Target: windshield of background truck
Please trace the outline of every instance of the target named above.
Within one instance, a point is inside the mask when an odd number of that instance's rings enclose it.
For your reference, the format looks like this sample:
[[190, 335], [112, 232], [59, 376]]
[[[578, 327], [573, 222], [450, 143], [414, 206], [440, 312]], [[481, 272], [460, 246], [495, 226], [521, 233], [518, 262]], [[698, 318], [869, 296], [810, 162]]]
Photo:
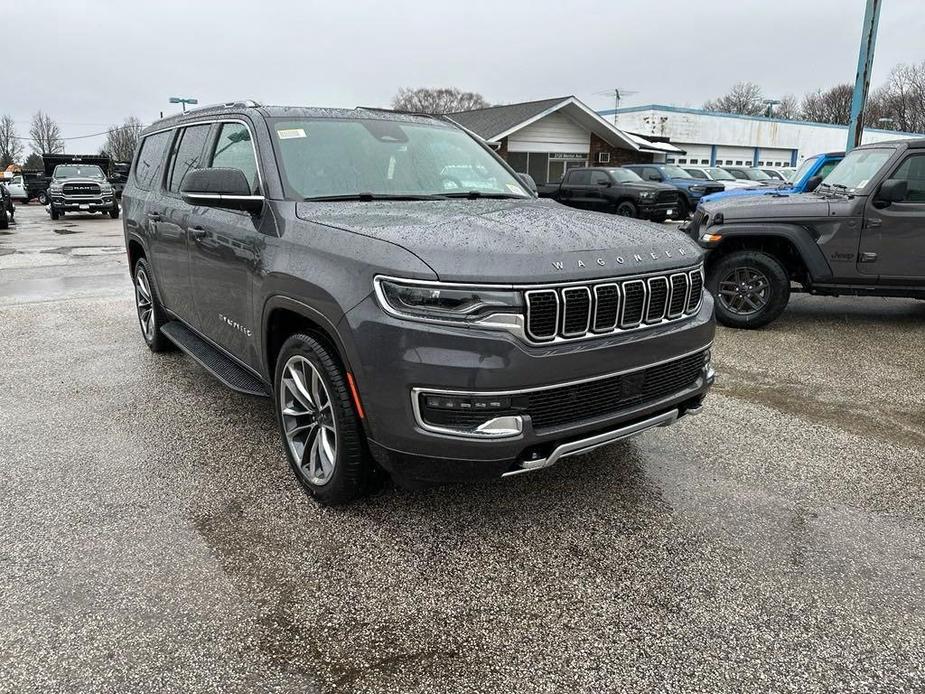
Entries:
[[105, 178], [103, 172], [99, 166], [93, 165], [57, 165], [52, 176], [56, 179], [81, 178], [88, 178], [101, 179]]
[[737, 179], [726, 171], [720, 168], [716, 167], [711, 167], [707, 170], [714, 181], [733, 181]]
[[792, 178], [793, 181], [801, 181], [808, 171], [813, 167], [820, 157], [818, 156], [809, 157], [804, 160], [802, 164], [801, 164]]
[[688, 172], [681, 168], [677, 166], [665, 166], [664, 170], [667, 176], [671, 178], [685, 178], [692, 179], [693, 177]]
[[431, 124], [377, 119], [278, 119], [273, 120], [274, 136], [289, 194], [299, 199], [366, 194], [389, 196], [404, 195], [437, 197], [474, 191], [485, 194], [527, 198], [531, 195], [493, 156], [463, 131], [438, 123]]
[[856, 149], [851, 152], [824, 178], [822, 185], [844, 188], [850, 191], [855, 191], [864, 188], [896, 150], [890, 149]]

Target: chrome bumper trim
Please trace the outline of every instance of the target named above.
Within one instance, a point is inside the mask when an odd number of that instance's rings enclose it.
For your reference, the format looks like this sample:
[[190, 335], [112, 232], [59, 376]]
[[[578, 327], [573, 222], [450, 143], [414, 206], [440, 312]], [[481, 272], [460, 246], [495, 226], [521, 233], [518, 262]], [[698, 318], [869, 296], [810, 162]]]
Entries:
[[561, 458], [585, 453], [602, 446], [637, 435], [651, 428], [667, 426], [673, 423], [680, 417], [679, 409], [674, 409], [642, 421], [590, 437], [562, 444], [556, 447], [548, 457], [540, 459], [522, 461], [520, 469], [510, 471], [502, 474], [502, 478], [549, 467], [553, 465]]

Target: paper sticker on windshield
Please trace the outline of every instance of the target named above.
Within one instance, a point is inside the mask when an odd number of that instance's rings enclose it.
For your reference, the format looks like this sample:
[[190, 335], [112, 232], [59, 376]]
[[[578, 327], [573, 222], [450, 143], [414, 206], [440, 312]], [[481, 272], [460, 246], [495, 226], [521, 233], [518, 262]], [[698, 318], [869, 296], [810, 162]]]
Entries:
[[291, 129], [282, 129], [277, 131], [279, 139], [305, 138], [306, 136], [304, 129], [300, 128], [295, 128]]
[[869, 181], [869, 179], [863, 179], [857, 186], [858, 189], [863, 188], [866, 186]]
[[523, 190], [519, 187], [513, 184], [506, 184], [509, 191], [515, 194], [519, 195], [523, 195]]

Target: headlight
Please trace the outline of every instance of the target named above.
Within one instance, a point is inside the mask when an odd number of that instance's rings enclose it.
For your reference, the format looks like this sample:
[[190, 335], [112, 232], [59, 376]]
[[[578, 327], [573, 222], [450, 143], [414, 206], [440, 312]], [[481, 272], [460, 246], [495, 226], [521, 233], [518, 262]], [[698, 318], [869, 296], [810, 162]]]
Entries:
[[657, 193], [653, 191], [646, 191], [640, 193], [640, 198], [646, 200], [650, 200], [656, 197]]
[[463, 324], [473, 323], [498, 313], [521, 313], [523, 308], [520, 293], [512, 290], [470, 287], [439, 283], [421, 283], [377, 277], [375, 281], [376, 294], [382, 308], [390, 314], [409, 319], [458, 323]]
[[698, 193], [702, 193], [706, 190], [704, 186], [700, 185], [693, 185], [688, 189], [692, 192]]

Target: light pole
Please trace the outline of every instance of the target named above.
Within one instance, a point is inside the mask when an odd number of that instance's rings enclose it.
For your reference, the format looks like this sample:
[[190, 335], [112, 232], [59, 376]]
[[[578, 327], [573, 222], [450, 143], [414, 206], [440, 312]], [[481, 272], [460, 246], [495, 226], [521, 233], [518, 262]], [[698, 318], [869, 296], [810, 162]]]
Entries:
[[183, 112], [186, 113], [186, 105], [189, 104], [194, 105], [198, 104], [198, 99], [194, 98], [176, 97], [170, 97], [169, 102], [173, 104], [177, 103], [182, 104]]
[[880, 127], [884, 129], [890, 129], [890, 130], [894, 129], [892, 126], [895, 120], [891, 117], [882, 117], [877, 119], [877, 122]]
[[781, 103], [781, 101], [776, 99], [766, 99], [762, 102], [766, 105], [766, 110], [765, 114], [767, 118], [771, 118], [773, 114], [773, 107]]
[[853, 94], [846, 152], [861, 144], [863, 129], [863, 112], [866, 102], [869, 86], [879, 21], [879, 17], [882, 0], [867, 0], [863, 23], [855, 85]]

